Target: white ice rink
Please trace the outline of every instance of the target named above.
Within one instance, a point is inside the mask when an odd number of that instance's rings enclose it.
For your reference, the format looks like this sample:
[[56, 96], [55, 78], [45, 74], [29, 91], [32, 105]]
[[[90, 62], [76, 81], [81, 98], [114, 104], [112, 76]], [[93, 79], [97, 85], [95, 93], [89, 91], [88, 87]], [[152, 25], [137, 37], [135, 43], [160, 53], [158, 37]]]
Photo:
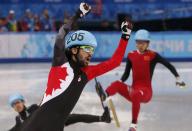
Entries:
[[[153, 86], [154, 94], [153, 98], [151, 102], [142, 106], [139, 120], [138, 131], [192, 131], [192, 63], [173, 63], [177, 69], [182, 79], [186, 82], [188, 89], [180, 89], [175, 86], [175, 79], [171, 73], [167, 69], [160, 65], [158, 65], [155, 71], [153, 79]], [[39, 103], [43, 95], [45, 88], [50, 65], [51, 64], [0, 64], [0, 127], [0, 131], [5, 131], [12, 127], [15, 123], [15, 117], [16, 113], [11, 108], [8, 104], [8, 96], [16, 92], [20, 92], [26, 97], [27, 101], [27, 105], [35, 103]], [[113, 99], [115, 104], [120, 121], [121, 125], [121, 128], [116, 128], [113, 122], [110, 124], [97, 123], [93, 124], [77, 124], [66, 127], [65, 131], [127, 131], [130, 123], [131, 117], [131, 104], [129, 103], [123, 98], [117, 95]], [[88, 113], [92, 114], [101, 115], [103, 111], [100, 104], [99, 99], [95, 92], [94, 85], [95, 85], [94, 81], [90, 81], [87, 85], [78, 103], [73, 112], [78, 113]], [[119, 79], [123, 73], [125, 64], [122, 64], [120, 67], [98, 78], [104, 88], [108, 85], [113, 81]], [[131, 84], [131, 78], [126, 82]]]

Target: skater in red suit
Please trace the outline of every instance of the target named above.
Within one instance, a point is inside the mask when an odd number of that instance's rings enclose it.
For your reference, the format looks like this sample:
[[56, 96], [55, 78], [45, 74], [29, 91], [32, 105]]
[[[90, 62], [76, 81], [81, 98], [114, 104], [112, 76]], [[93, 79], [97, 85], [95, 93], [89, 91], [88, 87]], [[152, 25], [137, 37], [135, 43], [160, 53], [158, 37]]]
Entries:
[[[176, 85], [181, 86], [185, 86], [185, 84], [180, 78], [174, 66], [170, 64], [167, 60], [158, 54], [158, 53], [148, 49], [148, 48], [150, 41], [149, 32], [146, 30], [140, 30], [136, 32], [135, 37], [136, 44], [137, 50], [135, 50], [129, 53], [127, 59], [126, 67], [123, 75], [122, 76], [121, 80], [116, 81], [111, 84], [106, 90], [106, 94], [109, 96], [112, 96], [118, 93], [132, 103], [132, 123], [131, 123], [129, 131], [136, 131], [139, 113], [140, 111], [140, 104], [143, 103], [147, 103], [151, 100], [152, 96], [152, 88], [151, 81], [154, 69], [155, 69], [155, 64], [160, 63], [167, 67], [175, 77], [176, 79]], [[128, 78], [130, 73], [131, 68], [133, 73], [132, 75], [133, 79], [132, 85], [130, 86], [124, 83]]]

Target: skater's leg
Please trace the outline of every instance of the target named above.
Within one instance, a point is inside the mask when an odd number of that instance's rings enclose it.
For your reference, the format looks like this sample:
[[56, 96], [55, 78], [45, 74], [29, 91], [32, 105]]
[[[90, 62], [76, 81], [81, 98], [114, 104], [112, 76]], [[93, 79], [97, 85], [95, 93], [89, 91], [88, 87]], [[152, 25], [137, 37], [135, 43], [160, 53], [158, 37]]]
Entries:
[[106, 93], [109, 95], [107, 96], [112, 96], [116, 94], [117, 93], [118, 93], [125, 98], [130, 101], [131, 101], [129, 90], [130, 87], [124, 83], [120, 81], [117, 81], [113, 82], [108, 88], [107, 86]]
[[99, 122], [101, 121], [101, 117], [100, 116], [85, 114], [73, 114], [69, 115], [69, 116], [66, 122], [65, 121], [65, 126], [66, 126], [80, 122], [88, 123]]
[[140, 108], [141, 103], [147, 103], [151, 98], [152, 94], [150, 90], [147, 90], [145, 89], [149, 87], [142, 88], [140, 87], [141, 88], [134, 87], [130, 92], [130, 96], [132, 103], [132, 122], [133, 124], [137, 124], [138, 116], [139, 116]]
[[109, 123], [111, 122], [110, 113], [108, 109], [109, 108], [105, 109], [105, 110], [102, 116], [93, 115], [87, 114], [73, 114], [69, 115], [69, 116], [66, 122], [65, 121], [65, 126], [66, 126], [80, 122], [89, 123], [100, 122], [104, 122]]
[[140, 111], [140, 107], [142, 94], [138, 91], [132, 91], [131, 95], [132, 107], [132, 123], [137, 124], [138, 116]]

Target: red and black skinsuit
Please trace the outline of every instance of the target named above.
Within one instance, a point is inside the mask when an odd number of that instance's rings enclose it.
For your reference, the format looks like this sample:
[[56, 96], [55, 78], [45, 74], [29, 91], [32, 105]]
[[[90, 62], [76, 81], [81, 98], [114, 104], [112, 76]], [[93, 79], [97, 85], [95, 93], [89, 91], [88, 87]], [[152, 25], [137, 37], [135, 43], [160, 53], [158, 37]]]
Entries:
[[80, 16], [74, 16], [61, 28], [56, 38], [54, 49], [54, 53], [53, 60], [48, 79], [47, 88], [42, 101], [40, 108], [35, 111], [34, 113], [24, 124], [21, 131], [61, 131], [63, 128], [63, 122], [65, 122], [76, 104], [87, 82], [98, 76], [99, 76], [119, 66], [122, 60], [128, 43], [128, 39], [126, 39], [123, 35], [115, 52], [112, 57], [108, 60], [97, 65], [89, 66], [83, 68], [79, 67], [77, 63], [68, 58], [65, 51], [65, 37], [70, 30], [72, 25]]
[[[167, 67], [174, 75], [175, 77], [179, 76], [176, 70], [173, 65], [170, 64], [167, 60], [162, 57], [157, 53], [153, 51], [149, 50], [142, 54], [138, 51], [136, 50], [129, 53], [127, 59], [126, 67], [123, 76], [122, 75], [121, 81], [116, 81], [111, 84], [106, 90], [107, 94], [110, 96], [114, 95], [114, 94], [118, 93], [124, 97], [129, 101], [132, 102], [132, 123], [137, 123], [137, 121], [140, 109], [140, 103], [146, 103], [150, 101], [152, 96], [152, 87], [151, 82], [154, 70], [157, 63], [160, 63]], [[130, 72], [131, 68], [132, 69], [132, 73], [133, 81], [131, 86], [127, 85], [122, 82], [125, 82], [129, 76]]]

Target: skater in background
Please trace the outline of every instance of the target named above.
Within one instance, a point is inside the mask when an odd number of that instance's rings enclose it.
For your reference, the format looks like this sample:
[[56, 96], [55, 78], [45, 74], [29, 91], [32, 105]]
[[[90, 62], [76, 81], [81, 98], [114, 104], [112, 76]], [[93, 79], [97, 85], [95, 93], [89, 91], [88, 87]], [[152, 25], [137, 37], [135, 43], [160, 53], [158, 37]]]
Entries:
[[[18, 114], [15, 118], [16, 124], [15, 122], [15, 126], [10, 129], [9, 131], [19, 131], [21, 126], [23, 122], [29, 118], [33, 113], [33, 112], [39, 108], [40, 107], [36, 104], [32, 104], [31, 106], [27, 107], [25, 103], [25, 99], [21, 94], [17, 93], [12, 95], [9, 98], [9, 104]], [[111, 118], [109, 113], [106, 109], [101, 116], [92, 115], [86, 114], [70, 114], [66, 122], [64, 123], [63, 121], [63, 125], [65, 126], [69, 126], [69, 125], [81, 122], [87, 123], [100, 122], [104, 122], [109, 123], [111, 122]], [[63, 131], [62, 129], [61, 131]]]
[[[54, 54], [52, 64], [49, 75], [48, 79], [47, 88], [40, 106], [26, 122], [22, 126], [21, 131], [59, 131], [63, 129], [63, 122], [67, 121], [70, 114], [77, 102], [87, 82], [98, 76], [99, 76], [119, 66], [123, 58], [126, 49], [131, 32], [132, 28], [132, 23], [127, 21], [122, 23], [122, 35], [118, 46], [113, 56], [108, 60], [97, 65], [89, 66], [90, 61], [95, 49], [97, 46], [97, 42], [93, 34], [87, 31], [79, 30], [75, 32], [71, 33], [67, 40], [65, 42], [65, 38], [73, 26], [73, 23], [90, 12], [91, 8], [87, 3], [81, 3], [79, 9], [73, 17], [65, 24], [60, 28], [59, 32], [56, 37], [56, 40], [54, 48]], [[105, 107], [107, 111], [108, 111], [108, 107]]]
[[[140, 107], [141, 103], [147, 103], [151, 100], [152, 96], [152, 87], [151, 82], [154, 70], [157, 63], [160, 63], [167, 67], [175, 77], [176, 83], [179, 86], [184, 88], [185, 84], [181, 79], [178, 73], [173, 65], [171, 64], [164, 58], [156, 52], [149, 49], [148, 49], [150, 42], [150, 35], [148, 31], [143, 29], [137, 31], [134, 38], [136, 43], [137, 50], [132, 51], [128, 53], [127, 61], [125, 70], [120, 80], [118, 80], [114, 82], [108, 87], [107, 86], [106, 92], [102, 92], [103, 96], [102, 97], [104, 101], [106, 97], [107, 96], [112, 96], [118, 93], [132, 103], [132, 123], [131, 123], [129, 131], [136, 131], [137, 127], [139, 113], [140, 111]], [[124, 83], [128, 78], [130, 73], [131, 68], [132, 69], [132, 73], [133, 81], [131, 86]], [[101, 88], [100, 95], [102, 91], [102, 89]]]
[[[33, 113], [33, 112], [39, 108], [40, 107], [36, 104], [32, 104], [31, 106], [27, 107], [25, 103], [25, 99], [21, 94], [17, 93], [15, 94], [10, 96], [9, 99], [9, 104], [18, 114], [15, 119], [16, 121], [16, 122], [15, 126], [10, 129], [9, 131], [19, 131], [21, 126], [23, 122], [29, 118]], [[64, 127], [65, 126], [69, 126], [69, 125], [81, 122], [88, 123], [99, 122], [103, 122], [110, 123], [111, 121], [110, 115], [108, 111], [106, 109], [102, 115], [102, 116], [91, 115], [87, 114], [70, 114], [66, 122], [63, 122]]]
[[10, 96], [9, 99], [9, 104], [18, 114], [15, 119], [16, 121], [16, 123], [14, 127], [13, 127], [8, 131], [19, 131], [20, 128], [22, 124], [26, 119], [27, 121], [27, 118], [31, 116], [34, 111], [38, 109], [39, 106], [35, 104], [32, 105], [28, 107], [25, 104], [25, 100], [23, 96], [21, 94], [17, 93], [15, 94]]

